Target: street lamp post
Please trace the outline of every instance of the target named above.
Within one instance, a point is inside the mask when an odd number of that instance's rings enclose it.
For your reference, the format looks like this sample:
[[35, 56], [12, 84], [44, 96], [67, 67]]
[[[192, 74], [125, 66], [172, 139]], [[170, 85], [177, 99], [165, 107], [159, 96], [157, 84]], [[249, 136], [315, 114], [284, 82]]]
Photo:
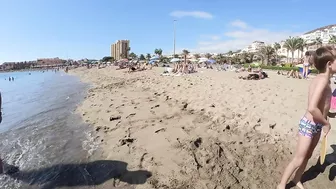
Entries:
[[173, 21], [174, 25], [174, 52], [173, 50], [174, 54], [174, 57], [172, 58], [175, 58], [176, 42], [176, 29], [175, 22], [178, 20], [175, 20]]

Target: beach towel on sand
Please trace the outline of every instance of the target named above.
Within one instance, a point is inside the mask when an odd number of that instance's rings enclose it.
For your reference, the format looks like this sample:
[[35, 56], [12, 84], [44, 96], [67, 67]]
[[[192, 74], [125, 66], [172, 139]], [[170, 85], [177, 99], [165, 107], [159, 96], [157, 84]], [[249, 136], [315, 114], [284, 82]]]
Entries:
[[330, 108], [330, 112], [336, 113], [336, 89], [335, 89], [332, 94]]

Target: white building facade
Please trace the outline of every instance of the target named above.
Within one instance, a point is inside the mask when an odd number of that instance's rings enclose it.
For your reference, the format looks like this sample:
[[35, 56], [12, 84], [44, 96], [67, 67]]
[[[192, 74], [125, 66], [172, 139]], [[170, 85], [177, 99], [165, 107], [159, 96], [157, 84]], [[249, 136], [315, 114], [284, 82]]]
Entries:
[[244, 52], [249, 52], [254, 53], [252, 52], [257, 52], [259, 51], [261, 47], [265, 46], [265, 43], [261, 41], [255, 41], [250, 45], [249, 45], [241, 51]]
[[300, 36], [302, 38], [307, 41], [308, 45], [310, 43], [315, 43], [313, 42], [317, 39], [315, 38], [321, 38], [323, 44], [328, 44], [330, 37], [330, 36], [335, 35], [336, 37], [336, 25], [333, 25], [331, 26], [315, 30], [311, 32], [309, 32]]

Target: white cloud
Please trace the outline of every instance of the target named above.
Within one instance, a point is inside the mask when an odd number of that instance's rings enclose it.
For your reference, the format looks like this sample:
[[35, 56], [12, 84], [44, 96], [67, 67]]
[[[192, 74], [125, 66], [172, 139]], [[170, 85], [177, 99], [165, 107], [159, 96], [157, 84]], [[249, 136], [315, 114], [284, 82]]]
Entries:
[[[215, 53], [225, 53], [231, 50], [235, 50], [242, 49], [249, 45], [254, 41], [258, 40], [259, 41], [263, 41], [266, 43], [270, 43], [279, 42], [282, 40], [286, 39], [290, 36], [297, 36], [303, 33], [301, 33], [283, 30], [281, 31], [274, 31], [264, 28], [255, 28], [245, 23], [239, 25], [245, 27], [232, 28], [228, 27], [224, 33], [216, 35], [223, 39], [219, 40], [214, 40], [210, 39], [210, 40], [201, 39], [194, 48], [189, 48], [191, 52], [204, 53], [204, 52]], [[238, 22], [231, 22], [230, 27], [234, 25], [231, 23], [236, 23], [236, 27]], [[245, 22], [240, 22], [243, 23]]]
[[213, 15], [209, 13], [201, 11], [174, 11], [170, 13], [170, 17], [171, 16], [179, 18], [186, 17], [190, 17], [206, 19], [212, 19], [213, 17]]
[[221, 39], [221, 36], [219, 35], [201, 35], [201, 38], [213, 40], [217, 40]]
[[236, 27], [240, 28], [245, 29], [248, 27], [247, 23], [244, 22], [240, 20], [236, 20], [232, 22], [231, 21], [230, 25]]

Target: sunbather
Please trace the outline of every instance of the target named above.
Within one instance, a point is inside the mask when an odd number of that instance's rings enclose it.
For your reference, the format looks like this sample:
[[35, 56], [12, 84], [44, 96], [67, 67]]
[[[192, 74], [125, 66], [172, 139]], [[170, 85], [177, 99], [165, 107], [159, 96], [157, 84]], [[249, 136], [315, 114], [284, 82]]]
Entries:
[[248, 80], [257, 80], [264, 79], [268, 77], [267, 73], [266, 73], [262, 71], [261, 72], [248, 74], [249, 75], [245, 77], [241, 76], [240, 75], [239, 79]]

